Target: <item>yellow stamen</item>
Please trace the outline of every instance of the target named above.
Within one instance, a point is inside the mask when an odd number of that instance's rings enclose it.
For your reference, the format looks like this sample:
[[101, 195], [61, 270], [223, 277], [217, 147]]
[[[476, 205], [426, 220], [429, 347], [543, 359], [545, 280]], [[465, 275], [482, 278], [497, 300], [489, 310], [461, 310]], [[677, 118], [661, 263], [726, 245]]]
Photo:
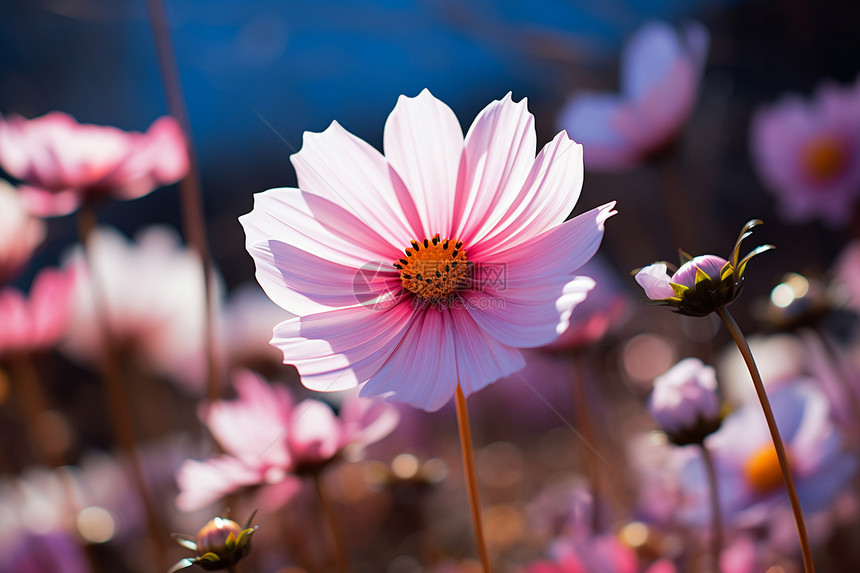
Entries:
[[832, 136], [822, 135], [811, 140], [804, 148], [802, 154], [802, 163], [805, 170], [817, 181], [823, 182], [833, 179], [841, 173], [846, 165], [847, 159], [844, 147], [840, 141]]
[[783, 482], [783, 477], [777, 454], [773, 444], [770, 443], [760, 448], [748, 457], [745, 461], [743, 466], [744, 474], [748, 482], [756, 492], [762, 494], [769, 493], [778, 488]]
[[441, 239], [438, 233], [431, 239], [425, 239], [421, 242], [412, 240], [412, 247], [405, 249], [405, 256], [394, 263], [395, 267], [399, 269], [402, 285], [422, 299], [433, 301], [445, 300], [465, 283], [468, 273], [468, 261], [461, 242], [456, 239]]

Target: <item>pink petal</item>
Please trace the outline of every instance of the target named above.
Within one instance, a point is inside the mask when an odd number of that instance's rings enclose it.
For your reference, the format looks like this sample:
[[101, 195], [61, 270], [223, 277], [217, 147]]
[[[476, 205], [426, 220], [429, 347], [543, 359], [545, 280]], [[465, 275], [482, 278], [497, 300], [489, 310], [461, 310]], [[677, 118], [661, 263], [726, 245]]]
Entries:
[[247, 465], [234, 458], [227, 456], [220, 456], [203, 462], [192, 460], [186, 460], [180, 468], [176, 477], [179, 493], [176, 502], [177, 508], [182, 511], [194, 511], [205, 507], [244, 487], [261, 483], [262, 475], [258, 470]]
[[321, 401], [308, 399], [301, 402], [294, 408], [292, 418], [287, 436], [294, 461], [298, 466], [304, 463], [312, 464], [322, 462], [330, 459], [342, 448], [344, 439], [342, 424], [328, 405]]
[[281, 508], [292, 500], [300, 491], [302, 487], [302, 480], [298, 477], [291, 474], [283, 474], [275, 483], [271, 483], [260, 488], [260, 489], [254, 497], [253, 507], [265, 508], [270, 511], [274, 511]]
[[454, 205], [453, 235], [468, 245], [474, 243], [476, 238], [486, 234], [495, 222], [487, 220], [495, 213], [499, 218], [521, 190], [534, 161], [536, 150], [536, 137], [533, 117], [527, 108], [527, 99], [514, 104], [509, 93], [503, 100], [492, 102], [476, 118], [466, 136], [463, 163], [460, 169], [457, 194]]
[[[368, 304], [398, 295], [403, 288], [398, 272], [390, 262], [369, 263], [360, 269], [335, 263], [276, 240], [270, 240], [267, 244], [259, 243], [248, 248], [249, 253], [258, 261], [258, 273], [265, 273], [268, 279], [267, 284], [277, 297], [277, 303], [294, 314], [302, 315], [332, 308]], [[273, 283], [277, 284], [276, 289], [271, 289]]]
[[26, 301], [21, 293], [13, 287], [9, 287], [0, 292], [0, 316], [4, 317], [0, 325], [0, 355], [9, 354], [27, 346], [27, 342], [31, 330], [31, 326], [26, 307]]
[[250, 371], [241, 371], [233, 378], [239, 399], [230, 401], [224, 400], [217, 401], [202, 409], [201, 418], [223, 449], [227, 452], [249, 464], [286, 467], [292, 462], [286, 443], [286, 434], [291, 420], [292, 396], [285, 387], [272, 385]]
[[581, 276], [574, 280], [573, 273], [594, 255], [602, 239], [605, 220], [615, 214], [613, 202], [579, 216], [553, 229], [503, 252], [492, 255], [484, 255], [476, 264], [479, 269], [483, 266], [504, 270], [504, 277], [490, 281], [483, 276], [477, 278], [477, 288], [463, 293], [467, 308], [477, 324], [502, 343], [516, 347], [533, 347], [552, 342], [567, 326], [571, 308], [583, 300], [594, 284], [592, 280]]
[[156, 120], [144, 134], [136, 133], [128, 134], [133, 137], [134, 147], [116, 171], [100, 183], [100, 187], [110, 187], [113, 196], [127, 200], [137, 198], [147, 194], [157, 187], [175, 182], [187, 175], [189, 164], [185, 136], [178, 122], [173, 117], [165, 116]]
[[416, 98], [400, 97], [395, 108], [386, 122], [384, 136], [385, 155], [390, 165], [399, 174], [411, 195], [420, 218], [420, 225], [412, 225], [417, 240], [432, 237], [436, 232], [446, 238], [451, 238], [451, 218], [453, 214], [458, 173], [464, 142], [462, 130], [456, 117], [449, 107], [435, 97], [425, 88]]
[[387, 436], [397, 427], [400, 417], [397, 408], [381, 400], [370, 398], [361, 398], [357, 393], [350, 396], [345, 400], [341, 409], [340, 416], [343, 421], [347, 442], [364, 446], [377, 442]]
[[71, 301], [75, 283], [75, 275], [74, 270], [63, 271], [52, 269], [44, 269], [36, 277], [31, 288], [30, 297], [30, 307], [33, 339], [29, 343], [42, 347], [50, 346], [56, 343], [66, 328], [71, 312]]
[[640, 156], [663, 145], [677, 135], [692, 112], [698, 93], [698, 71], [688, 59], [680, 59], [669, 68], [659, 82], [655, 83], [648, 92], [619, 111], [613, 121], [618, 132], [638, 149]]
[[476, 244], [469, 249], [470, 256], [481, 256], [488, 252], [497, 252], [532, 238], [564, 222], [578, 200], [583, 182], [582, 146], [570, 139], [565, 132], [561, 132], [540, 151], [520, 192], [510, 205], [499, 206], [499, 212], [488, 219], [495, 221], [495, 226], [485, 235], [476, 239]]
[[[412, 227], [418, 222], [414, 206], [404, 189], [395, 189], [385, 158], [373, 147], [348, 132], [334, 121], [323, 133], [304, 133], [302, 149], [291, 157], [301, 189], [326, 199], [350, 213], [367, 228], [372, 228], [397, 251], [407, 246], [420, 230]], [[330, 219], [327, 223], [337, 225], [337, 219]]]
[[77, 190], [71, 189], [56, 191], [51, 191], [23, 184], [19, 189], [22, 198], [26, 203], [28, 211], [39, 217], [58, 217], [67, 215], [73, 212], [81, 205], [83, 195]]
[[525, 360], [518, 350], [499, 342], [482, 329], [466, 310], [454, 309], [451, 313], [454, 329], [454, 342], [459, 384], [467, 396], [502, 378], [519, 370], [525, 366]]
[[361, 389], [360, 396], [382, 396], [432, 412], [441, 408], [453, 397], [458, 383], [454, 346], [454, 331], [450, 313], [446, 310], [429, 308], [418, 311], [406, 330], [401, 341], [382, 366]]
[[520, 348], [539, 347], [553, 341], [569, 327], [570, 314], [575, 305], [583, 301], [594, 285], [594, 281], [587, 277], [578, 277], [567, 282], [558, 282], [557, 277], [532, 282], [531, 286], [509, 287], [501, 292], [488, 292], [472, 291], [463, 295], [469, 312], [478, 326], [502, 344]]
[[302, 382], [306, 387], [319, 391], [333, 391], [351, 388], [367, 380], [376, 373], [401, 340], [407, 325], [415, 313], [410, 303], [403, 301], [391, 308], [383, 310], [360, 306], [334, 310], [290, 319], [276, 325], [272, 344], [284, 351], [284, 363], [295, 365], [302, 377]]
[[641, 98], [656, 85], [663, 82], [669, 70], [678, 60], [686, 58], [686, 50], [675, 30], [667, 23], [660, 21], [651, 21], [642, 26], [626, 43], [621, 63], [621, 83], [625, 94], [633, 101]]
[[370, 265], [377, 268], [381, 264], [389, 264], [401, 257], [403, 252], [394, 248], [363, 222], [337, 205], [321, 197], [294, 189], [274, 189], [255, 195], [255, 209], [238, 219], [246, 232], [246, 247], [255, 259], [257, 279], [269, 297], [281, 307], [294, 312], [290, 307], [298, 302], [303, 305], [311, 305], [321, 312], [326, 306], [314, 302], [284, 285], [282, 275], [269, 243], [275, 241], [306, 252], [320, 259], [357, 270]]
[[666, 263], [658, 263], [648, 266], [642, 269], [636, 274], [635, 279], [639, 285], [643, 288], [647, 297], [652, 300], [661, 300], [675, 296], [675, 292], [670, 284], [670, 278], [668, 274], [668, 269]]

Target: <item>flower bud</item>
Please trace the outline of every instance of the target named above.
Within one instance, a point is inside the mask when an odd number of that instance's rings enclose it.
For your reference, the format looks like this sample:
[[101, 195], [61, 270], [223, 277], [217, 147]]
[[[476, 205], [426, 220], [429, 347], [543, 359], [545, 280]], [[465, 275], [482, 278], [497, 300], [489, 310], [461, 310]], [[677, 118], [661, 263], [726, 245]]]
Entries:
[[199, 532], [197, 536], [197, 544], [198, 550], [202, 553], [211, 552], [220, 555], [227, 551], [235, 542], [242, 530], [241, 526], [237, 523], [229, 519], [219, 517], [215, 517], [206, 524]]
[[714, 368], [706, 365], [696, 358], [688, 358], [681, 361], [655, 380], [649, 404], [651, 414], [674, 444], [685, 445], [703, 442], [704, 438], [718, 429], [721, 423], [720, 410], [720, 401], [716, 391], [716, 376]]

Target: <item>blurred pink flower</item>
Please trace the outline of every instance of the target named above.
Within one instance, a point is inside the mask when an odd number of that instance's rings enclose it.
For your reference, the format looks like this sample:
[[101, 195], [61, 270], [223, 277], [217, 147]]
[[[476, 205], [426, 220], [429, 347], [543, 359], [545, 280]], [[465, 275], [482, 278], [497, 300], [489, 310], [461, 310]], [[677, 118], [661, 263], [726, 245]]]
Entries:
[[201, 418], [225, 453], [205, 461], [187, 460], [176, 475], [180, 491], [176, 506], [185, 512], [198, 509], [244, 487], [258, 485], [265, 486], [260, 494], [268, 510], [275, 509], [290, 499], [300, 488], [299, 474], [318, 470], [348, 448], [360, 449], [385, 437], [398, 425], [398, 414], [394, 407], [379, 400], [360, 398], [354, 393], [344, 401], [338, 417], [327, 403], [310, 399], [296, 403], [287, 387], [271, 384], [249, 371], [240, 371], [233, 379], [238, 398], [232, 401], [222, 400], [201, 409]]
[[97, 275], [98, 285], [97, 292], [102, 299], [108, 328], [113, 344], [147, 370], [170, 378], [195, 391], [202, 390], [205, 368], [203, 349], [203, 330], [205, 323], [205, 305], [202, 267], [196, 254], [182, 246], [178, 234], [171, 228], [164, 226], [145, 228], [132, 243], [114, 228], [100, 227], [90, 241], [87, 258], [79, 245], [65, 257], [64, 267], [75, 270], [77, 278], [70, 327], [61, 349], [73, 358], [85, 363], [98, 363], [104, 347], [101, 320], [94, 305], [94, 294], [91, 274], [87, 262], [88, 257]]
[[698, 95], [700, 78], [708, 50], [709, 34], [699, 23], [688, 24], [680, 34], [664, 22], [654, 21], [643, 25], [625, 46], [621, 62], [620, 94], [582, 92], [573, 96], [559, 113], [558, 126], [566, 130], [584, 146], [586, 165], [591, 170], [613, 170], [634, 167], [670, 145], [678, 135], [692, 112]]
[[833, 226], [841, 226], [848, 222], [853, 211], [852, 206], [860, 194], [860, 81], [849, 87], [840, 87], [830, 83], [821, 84], [811, 102], [794, 95], [785, 96], [779, 103], [763, 107], [756, 112], [751, 123], [750, 144], [755, 165], [767, 189], [776, 195], [781, 214], [787, 221], [804, 222], [818, 217]]
[[0, 292], [0, 355], [36, 351], [48, 348], [57, 343], [67, 326], [70, 314], [71, 299], [75, 282], [74, 271], [63, 272], [55, 269], [46, 268], [40, 271], [33, 282], [28, 300], [14, 287], [8, 287]]
[[561, 132], [535, 158], [536, 134], [525, 100], [515, 104], [509, 95], [488, 105], [478, 116], [464, 139], [460, 125], [452, 110], [425, 90], [415, 98], [400, 97], [384, 128], [385, 156], [335, 123], [321, 134], [306, 133], [302, 150], [292, 157], [301, 189], [275, 189], [255, 195], [254, 211], [240, 218], [246, 233], [246, 247], [255, 260], [258, 280], [273, 302], [298, 316], [276, 326], [272, 343], [283, 350], [285, 362], [296, 365], [307, 388], [323, 391], [343, 390], [363, 383], [363, 396], [383, 396], [434, 412], [452, 398], [459, 383], [467, 396], [524, 366], [519, 348], [546, 345], [565, 330], [573, 307], [584, 299], [595, 282], [574, 274], [596, 251], [602, 239], [605, 220], [615, 214], [612, 202], [565, 222], [579, 197], [582, 181], [581, 147]]
[[45, 236], [45, 226], [43, 221], [29, 214], [23, 201], [16, 189], [4, 181], [0, 179], [0, 285], [12, 279], [31, 257], [34, 251], [42, 242]]
[[14, 113], [0, 119], [0, 164], [9, 174], [25, 183], [21, 190], [25, 196], [32, 212], [42, 216], [55, 216], [71, 213], [82, 203], [109, 197], [128, 200], [142, 197], [161, 185], [170, 184], [184, 177], [189, 167], [184, 135], [176, 120], [168, 116], [157, 119], [145, 133], [123, 131], [114, 127], [77, 123], [70, 115], [55, 111], [30, 121]]

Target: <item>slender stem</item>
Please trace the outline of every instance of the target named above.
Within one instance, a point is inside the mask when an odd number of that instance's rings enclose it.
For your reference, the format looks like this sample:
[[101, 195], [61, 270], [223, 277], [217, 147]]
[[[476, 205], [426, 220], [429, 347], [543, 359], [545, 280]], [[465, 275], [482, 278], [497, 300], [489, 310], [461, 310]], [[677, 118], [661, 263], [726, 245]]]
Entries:
[[169, 112], [182, 126], [185, 136], [186, 148], [189, 160], [189, 173], [179, 183], [184, 235], [191, 246], [200, 258], [203, 270], [206, 307], [203, 344], [207, 361], [207, 389], [209, 401], [216, 401], [220, 396], [220, 387], [215, 348], [214, 328], [215, 300], [212, 287], [213, 265], [206, 230], [198, 159], [192, 135], [190, 123], [164, 7], [161, 0], [147, 0], [147, 6], [154, 36], [160, 70], [165, 88]]
[[480, 496], [477, 480], [477, 476], [466, 401], [462, 388], [458, 383], [456, 394], [456, 409], [461, 446], [464, 469], [468, 490], [468, 494], [476, 539], [478, 553], [484, 569], [484, 573], [491, 573], [492, 569], [483, 533]]
[[712, 553], [714, 564], [713, 572], [720, 573], [720, 558], [723, 546], [722, 527], [722, 521], [718, 490], [718, 485], [714, 461], [710, 452], [704, 443], [699, 444], [703, 461], [705, 465], [709, 487], [711, 511], [712, 535], [711, 534]]
[[102, 361], [102, 371], [114, 435], [130, 466], [131, 479], [144, 507], [149, 534], [156, 550], [157, 561], [159, 570], [167, 562], [166, 557], [165, 534], [160, 525], [153, 500], [144, 476], [142, 465], [136, 446], [136, 437], [132, 422], [130, 403], [122, 378], [121, 367], [114, 347], [109, 318], [109, 311], [100, 280], [99, 270], [94, 257], [90, 256], [97, 219], [95, 213], [89, 205], [83, 205], [78, 212], [78, 229], [80, 240], [83, 245], [90, 278], [90, 285], [96, 324], [103, 344]]
[[302, 541], [290, 522], [289, 516], [283, 515], [281, 523], [281, 527], [283, 535], [283, 539], [291, 556], [294, 557], [301, 567], [307, 573], [318, 573], [318, 569], [308, 553], [306, 546]]
[[594, 420], [591, 414], [592, 406], [590, 402], [586, 382], [586, 378], [582, 373], [583, 364], [578, 352], [572, 356], [573, 370], [572, 380], [574, 399], [574, 410], [576, 414], [577, 425], [586, 442], [581, 450], [585, 456], [586, 474], [588, 478], [590, 491], [592, 498], [592, 509], [591, 524], [592, 530], [595, 534], [601, 530], [600, 515], [602, 507], [602, 486], [604, 482], [601, 478], [598, 458], [592, 446], [597, 443], [597, 434]]
[[805, 572], [814, 573], [815, 569], [803, 514], [792, 476], [785, 448], [768, 398], [759, 372], [747, 342], [741, 330], [727, 309], [724, 307], [716, 311], [725, 324], [736, 343], [750, 372], [757, 395], [761, 404], [777, 455], [795, 519], [798, 532]]
[[312, 477], [321, 509], [326, 518], [329, 527], [337, 571], [343, 573], [350, 571], [349, 562], [346, 546], [343, 538], [336, 509], [326, 493], [322, 481], [321, 471], [316, 471], [312, 473]]

